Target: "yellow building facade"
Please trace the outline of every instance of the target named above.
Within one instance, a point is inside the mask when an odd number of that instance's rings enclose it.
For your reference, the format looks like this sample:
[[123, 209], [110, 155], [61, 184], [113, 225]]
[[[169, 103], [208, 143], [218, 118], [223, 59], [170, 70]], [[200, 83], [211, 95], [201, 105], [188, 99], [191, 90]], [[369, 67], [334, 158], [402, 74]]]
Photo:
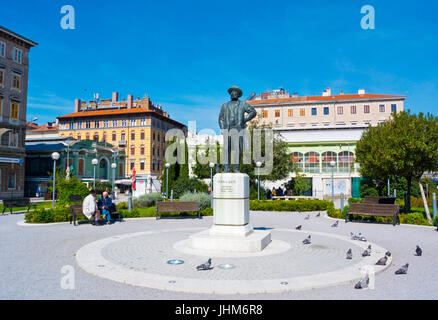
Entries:
[[58, 118], [60, 136], [70, 136], [79, 140], [92, 140], [109, 143], [125, 151], [126, 159], [124, 168], [118, 168], [120, 176], [123, 169], [125, 176], [129, 176], [135, 167], [137, 176], [159, 176], [162, 172], [166, 147], [165, 135], [168, 130], [175, 128], [181, 129], [186, 133], [186, 126], [170, 118], [168, 114], [159, 106], [154, 105], [149, 98], [135, 99], [130, 95], [127, 100], [118, 101], [118, 93], [113, 93], [112, 99], [92, 101], [85, 103], [78, 99], [75, 102], [75, 112]]

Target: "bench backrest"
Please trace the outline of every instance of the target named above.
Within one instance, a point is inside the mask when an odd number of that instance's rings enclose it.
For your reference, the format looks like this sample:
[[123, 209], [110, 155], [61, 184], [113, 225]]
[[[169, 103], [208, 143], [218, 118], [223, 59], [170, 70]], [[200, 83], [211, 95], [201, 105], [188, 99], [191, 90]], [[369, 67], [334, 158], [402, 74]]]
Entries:
[[86, 216], [83, 214], [83, 210], [82, 205], [70, 205], [71, 212], [72, 216], [74, 214], [77, 216]]
[[198, 211], [199, 209], [198, 204], [196, 201], [190, 202], [168, 202], [160, 201], [158, 202], [157, 203], [157, 211], [160, 212], [191, 212]]
[[83, 199], [81, 195], [69, 195], [69, 201], [72, 202], [82, 202]]
[[3, 204], [5, 207], [12, 206], [18, 206], [16, 207], [25, 206], [29, 206], [30, 204], [30, 199], [28, 198], [24, 198], [22, 199], [7, 199], [3, 200]]
[[352, 203], [349, 212], [351, 214], [376, 215], [379, 216], [393, 216], [397, 213], [399, 209], [399, 205], [389, 204], [380, 204], [360, 203]]

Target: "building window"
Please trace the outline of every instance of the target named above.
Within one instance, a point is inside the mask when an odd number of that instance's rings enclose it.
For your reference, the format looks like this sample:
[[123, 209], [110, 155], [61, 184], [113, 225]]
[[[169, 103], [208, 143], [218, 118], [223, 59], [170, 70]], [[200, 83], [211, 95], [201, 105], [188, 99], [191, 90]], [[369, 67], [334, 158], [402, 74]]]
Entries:
[[385, 111], [385, 105], [379, 105], [379, 112], [384, 113]]
[[83, 172], [85, 172], [84, 168], [85, 160], [83, 159], [78, 159], [78, 175], [82, 175], [86, 174]]
[[77, 134], [77, 140], [81, 140], [81, 135], [79, 134]]
[[319, 154], [315, 152], [309, 152], [305, 154], [305, 156], [304, 161], [305, 159], [304, 166], [304, 171], [310, 173], [317, 173], [320, 171], [319, 168]]
[[342, 151], [344, 152], [339, 153], [339, 159], [338, 163], [339, 171], [342, 172], [349, 172], [353, 170], [354, 168], [354, 155], [352, 152], [346, 151]]
[[6, 45], [5, 43], [0, 41], [0, 56], [5, 57], [6, 49]]
[[364, 105], [364, 113], [370, 113], [370, 106], [368, 105]]
[[301, 108], [300, 111], [300, 116], [305, 116], [305, 108]]
[[131, 163], [130, 161], [130, 170], [132, 171], [134, 169], [135, 165], [136, 164], [132, 161]]
[[397, 112], [397, 108], [396, 104], [392, 104], [391, 107], [391, 111], [392, 113]]
[[136, 122], [137, 123], [136, 119], [131, 119], [131, 125], [132, 127], [136, 126]]
[[312, 115], [315, 116], [317, 115], [317, 108], [312, 108], [311, 111]]
[[13, 60], [16, 62], [21, 63], [22, 59], [22, 50], [15, 48], [14, 49], [14, 53]]
[[106, 132], [104, 132], [102, 137], [102, 141], [105, 142], [106, 142]]
[[3, 86], [4, 84], [4, 69], [0, 68], [0, 86]]
[[112, 141], [116, 141], [116, 134], [114, 131], [112, 134]]
[[15, 171], [11, 170], [8, 175], [8, 189], [11, 190], [15, 190], [16, 188], [16, 176]]
[[295, 163], [302, 172], [303, 169], [304, 161], [304, 157], [303, 153], [297, 152], [293, 152], [291, 155], [291, 161]]
[[145, 165], [144, 161], [141, 161], [140, 164], [140, 170], [143, 171], [145, 170]]
[[153, 141], [155, 141], [155, 132], [153, 132]]
[[123, 163], [120, 163], [119, 166], [119, 177], [123, 177], [124, 176]]
[[112, 123], [112, 127], [117, 127], [117, 120], [113, 120]]
[[94, 124], [94, 128], [99, 128], [100, 121], [99, 123], [99, 121], [95, 121]]
[[263, 118], [268, 118], [268, 111], [267, 110], [263, 110]]
[[141, 135], [140, 139], [143, 140], [145, 139], [145, 132], [143, 131], [141, 131]]
[[86, 133], [86, 140], [90, 140], [90, 136], [89, 133]]
[[72, 130], [74, 129], [74, 124], [75, 123], [71, 122], [69, 124], [69, 129]]
[[92, 122], [88, 121], [86, 123], [86, 128], [91, 128], [91, 123]]
[[153, 171], [155, 171], [155, 160], [153, 160]]
[[109, 124], [108, 121], [104, 121], [103, 123], [103, 127], [106, 128], [108, 128]]
[[146, 125], [146, 118], [140, 118], [140, 125], [142, 126]]
[[96, 143], [97, 142], [99, 141], [99, 137], [97, 133], [95, 135], [94, 133], [93, 139]]
[[145, 149], [143, 145], [140, 147], [140, 154], [143, 155], [145, 154]]
[[338, 115], [342, 115], [343, 113], [343, 107], [342, 106], [338, 106], [337, 109], [337, 113]]
[[324, 112], [323, 110], [324, 114], [325, 115], [329, 115], [329, 107], [324, 107]]
[[76, 123], [77, 130], [78, 129], [82, 129], [82, 122], [80, 121]]
[[123, 131], [121, 134], [121, 139], [122, 141], [126, 140], [125, 137], [126, 139], [125, 134]]
[[133, 130], [131, 133], [131, 140], [134, 141], [135, 139], [135, 133]]
[[351, 106], [351, 114], [356, 114], [357, 113], [357, 109], [356, 106]]
[[20, 82], [21, 76], [16, 74], [13, 74], [13, 76], [12, 81], [13, 79], [12, 85], [12, 89], [19, 90], [20, 90]]
[[280, 110], [276, 109], [278, 110], [275, 110], [275, 117], [278, 118], [280, 117]]
[[122, 128], [123, 127], [127, 127], [127, 120], [122, 120], [121, 123]]
[[131, 155], [135, 155], [135, 147], [133, 146], [131, 146]]
[[19, 104], [15, 102], [12, 102], [11, 105], [11, 118], [15, 120], [19, 119], [18, 118], [19, 112]]
[[288, 109], [288, 117], [293, 117], [293, 109]]
[[[337, 154], [334, 152], [328, 151], [330, 152], [324, 152], [322, 155], [322, 172], [324, 173], [328, 173], [332, 172], [332, 167], [330, 166], [330, 162], [333, 161], [337, 162]], [[336, 169], [335, 167], [335, 171], [336, 173]]]

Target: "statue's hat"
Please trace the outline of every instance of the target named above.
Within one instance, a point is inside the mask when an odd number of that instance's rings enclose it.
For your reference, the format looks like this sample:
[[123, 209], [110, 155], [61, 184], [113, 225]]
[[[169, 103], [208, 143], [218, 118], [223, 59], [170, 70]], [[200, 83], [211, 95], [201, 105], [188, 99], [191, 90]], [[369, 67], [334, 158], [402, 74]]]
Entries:
[[228, 93], [231, 94], [232, 91], [237, 91], [239, 93], [239, 97], [241, 97], [243, 94], [242, 90], [238, 87], [236, 86], [232, 86], [232, 87], [228, 89]]

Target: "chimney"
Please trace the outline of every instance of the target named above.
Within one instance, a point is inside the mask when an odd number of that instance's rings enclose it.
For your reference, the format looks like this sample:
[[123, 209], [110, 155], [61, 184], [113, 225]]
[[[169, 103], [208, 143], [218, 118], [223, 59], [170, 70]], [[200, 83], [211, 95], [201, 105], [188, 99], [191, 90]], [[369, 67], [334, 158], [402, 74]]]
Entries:
[[81, 108], [81, 99], [75, 99], [75, 112], [79, 112]]
[[128, 109], [132, 108], [133, 104], [133, 95], [128, 95], [127, 104]]
[[118, 92], [113, 92], [112, 95], [112, 103], [114, 103], [118, 102]]
[[344, 95], [343, 91], [341, 91], [340, 95]]
[[365, 89], [359, 89], [358, 92], [358, 94], [362, 95], [365, 94]]
[[326, 88], [328, 89], [324, 90], [322, 96], [331, 96], [331, 89], [330, 88]]
[[292, 96], [293, 98], [297, 98], [298, 97], [298, 93], [293, 93]]

